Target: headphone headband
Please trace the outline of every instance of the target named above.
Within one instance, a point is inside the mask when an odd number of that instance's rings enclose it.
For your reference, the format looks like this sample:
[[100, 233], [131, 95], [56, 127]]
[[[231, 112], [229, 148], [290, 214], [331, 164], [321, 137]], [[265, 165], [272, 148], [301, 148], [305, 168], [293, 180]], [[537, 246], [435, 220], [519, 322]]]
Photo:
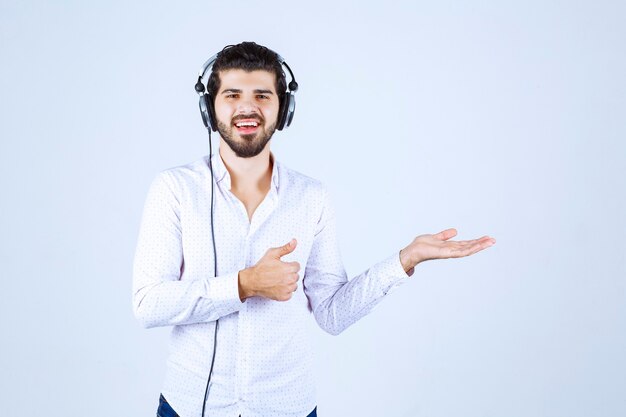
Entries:
[[208, 69], [212, 68], [213, 65], [219, 55], [219, 52], [208, 59], [203, 65], [199, 73], [199, 79], [201, 80], [204, 76]]

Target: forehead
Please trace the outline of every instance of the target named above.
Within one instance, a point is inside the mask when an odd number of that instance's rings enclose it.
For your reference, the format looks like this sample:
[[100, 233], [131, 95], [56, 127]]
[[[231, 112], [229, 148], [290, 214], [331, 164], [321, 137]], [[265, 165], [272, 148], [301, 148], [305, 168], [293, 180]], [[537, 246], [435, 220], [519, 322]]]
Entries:
[[240, 69], [231, 69], [227, 70], [219, 71], [220, 83], [220, 91], [228, 89], [238, 89], [242, 90], [249, 89], [267, 89], [275, 92], [275, 88], [276, 78], [274, 74], [268, 71], [262, 70], [247, 71]]

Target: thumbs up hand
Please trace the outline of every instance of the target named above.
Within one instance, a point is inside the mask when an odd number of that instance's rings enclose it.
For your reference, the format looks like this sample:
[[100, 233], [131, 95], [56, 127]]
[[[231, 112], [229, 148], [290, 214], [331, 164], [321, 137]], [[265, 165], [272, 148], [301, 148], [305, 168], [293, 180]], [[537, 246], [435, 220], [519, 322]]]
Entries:
[[239, 293], [241, 301], [254, 296], [258, 296], [279, 301], [285, 301], [289, 300], [297, 289], [298, 273], [300, 266], [298, 262], [284, 262], [280, 258], [293, 252], [297, 245], [297, 241], [294, 239], [282, 246], [268, 249], [261, 259], [252, 267], [239, 271]]

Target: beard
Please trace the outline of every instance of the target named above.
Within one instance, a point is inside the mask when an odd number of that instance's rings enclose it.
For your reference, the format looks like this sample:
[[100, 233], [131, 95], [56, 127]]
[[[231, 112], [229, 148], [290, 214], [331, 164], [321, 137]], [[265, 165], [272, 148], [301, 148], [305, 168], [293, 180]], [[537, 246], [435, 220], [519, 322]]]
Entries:
[[[265, 120], [260, 116], [251, 117], [244, 115], [239, 115], [232, 119], [230, 126], [218, 120], [217, 130], [221, 136], [231, 149], [238, 157], [245, 158], [251, 158], [261, 153], [271, 138], [276, 128], [276, 122], [265, 129]], [[255, 133], [247, 134], [239, 134], [236, 130], [235, 124], [238, 120], [251, 118], [257, 119], [259, 123], [259, 127]], [[233, 137], [237, 134], [242, 140], [237, 140]]]

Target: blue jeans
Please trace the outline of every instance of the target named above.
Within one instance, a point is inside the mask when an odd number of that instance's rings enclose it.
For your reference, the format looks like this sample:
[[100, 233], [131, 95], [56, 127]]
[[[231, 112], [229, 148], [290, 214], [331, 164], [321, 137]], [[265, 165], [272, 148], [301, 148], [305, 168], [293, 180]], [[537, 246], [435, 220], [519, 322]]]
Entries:
[[157, 412], [157, 417], [179, 417], [179, 416], [172, 408], [162, 395], [160, 395], [159, 402], [159, 406]]
[[[157, 417], [179, 417], [178, 415], [172, 408], [162, 395], [160, 395], [159, 406], [157, 412]], [[307, 417], [317, 417], [316, 407]]]

